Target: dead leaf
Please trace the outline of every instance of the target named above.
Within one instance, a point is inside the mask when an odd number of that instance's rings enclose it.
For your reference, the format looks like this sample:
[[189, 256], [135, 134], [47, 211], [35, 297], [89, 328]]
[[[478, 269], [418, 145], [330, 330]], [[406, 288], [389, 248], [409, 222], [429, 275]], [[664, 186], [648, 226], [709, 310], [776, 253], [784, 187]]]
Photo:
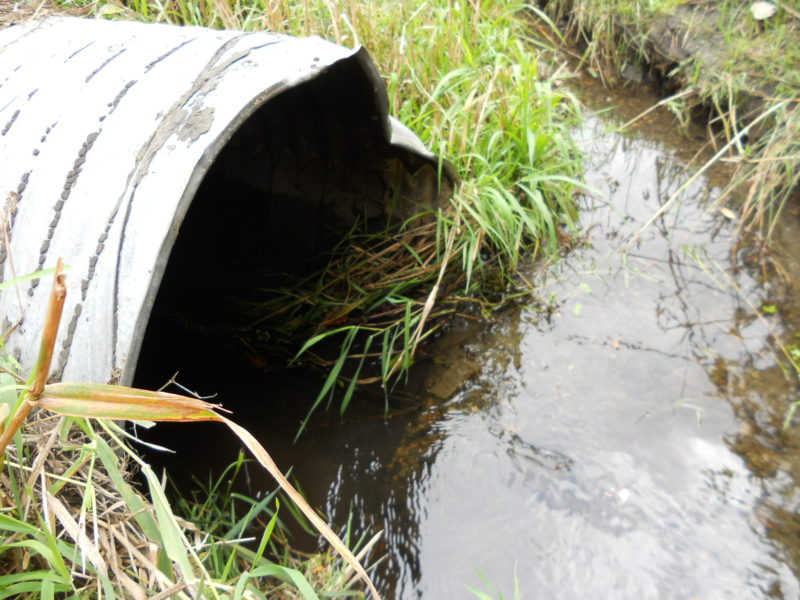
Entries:
[[45, 386], [43, 393], [36, 402], [37, 406], [68, 416], [118, 419], [127, 420], [190, 422], [194, 421], [223, 421], [216, 412], [220, 407], [201, 400], [164, 392], [158, 392], [105, 384], [83, 383], [56, 383]]

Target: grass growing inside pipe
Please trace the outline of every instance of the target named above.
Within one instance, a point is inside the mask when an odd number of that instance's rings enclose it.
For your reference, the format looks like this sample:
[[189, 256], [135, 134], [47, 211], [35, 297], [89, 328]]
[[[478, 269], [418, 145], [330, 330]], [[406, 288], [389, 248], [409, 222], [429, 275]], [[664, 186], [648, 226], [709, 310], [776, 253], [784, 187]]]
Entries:
[[290, 285], [261, 310], [257, 325], [279, 318], [278, 331], [285, 337], [304, 336], [301, 355], [333, 335], [342, 340], [340, 352], [312, 409], [333, 392], [349, 353], [357, 363], [341, 393], [341, 410], [348, 405], [365, 358], [377, 357], [379, 377], [386, 385], [393, 376], [409, 368], [421, 340], [432, 332], [442, 317], [457, 309], [457, 298], [480, 297], [504, 287], [525, 252], [556, 252], [562, 226], [571, 227], [575, 215], [572, 196], [580, 170], [579, 156], [568, 133], [578, 115], [576, 103], [554, 80], [544, 78], [521, 17], [527, 14], [524, 6], [516, 3], [472, 4], [464, 6], [399, 3], [374, 16], [375, 6], [352, 2], [341, 10], [353, 32], [368, 31], [364, 21], [376, 19], [399, 31], [392, 47], [378, 40], [363, 40], [387, 77], [387, 86], [394, 112], [441, 155], [452, 161], [464, 181], [448, 205], [372, 235], [355, 234], [342, 243], [325, 270], [309, 279], [310, 286]]
[[[335, 392], [344, 411], [359, 380], [380, 378], [385, 385], [412, 365], [415, 351], [446, 315], [456, 310], [458, 297], [486, 298], [506, 286], [523, 255], [554, 254], [575, 216], [573, 197], [581, 173], [580, 158], [569, 133], [579, 119], [578, 104], [538, 60], [527, 24], [532, 13], [525, 2], [423, 2], [416, 0], [378, 3], [366, 0], [282, 2], [160, 2], [134, 1], [118, 4], [101, 1], [88, 5], [93, 13], [153, 21], [245, 29], [265, 29], [297, 35], [319, 35], [344, 46], [365, 45], [384, 77], [392, 113], [411, 128], [433, 151], [453, 164], [463, 182], [447, 205], [372, 234], [356, 229], [340, 244], [323, 270], [301, 281], [289, 281], [261, 304], [246, 306], [253, 323], [247, 330], [231, 332], [259, 354], [278, 350], [327, 364], [329, 376], [311, 410]], [[338, 354], [315, 357], [322, 341], [338, 344]], [[361, 377], [361, 367], [376, 362], [369, 377]]]
[[[753, 226], [768, 238], [789, 200], [797, 196], [800, 179], [800, 48], [800, 14], [791, 2], [774, 2], [777, 12], [767, 19], [757, 20], [750, 11], [754, 2], [737, 0], [710, 0], [702, 3], [685, 0], [654, 0], [648, 3], [629, 0], [548, 0], [540, 3], [554, 19], [568, 23], [565, 27], [585, 48], [583, 58], [603, 78], [609, 64], [622, 72], [633, 63], [648, 65], [678, 90], [664, 103], [684, 125], [698, 114], [707, 115], [711, 136], [718, 147], [730, 143], [730, 150], [720, 160], [736, 163], [737, 171], [718, 202], [725, 202], [735, 190], [745, 198], [740, 208], [742, 226]], [[742, 129], [761, 118], [762, 123], [747, 136], [740, 136]]]

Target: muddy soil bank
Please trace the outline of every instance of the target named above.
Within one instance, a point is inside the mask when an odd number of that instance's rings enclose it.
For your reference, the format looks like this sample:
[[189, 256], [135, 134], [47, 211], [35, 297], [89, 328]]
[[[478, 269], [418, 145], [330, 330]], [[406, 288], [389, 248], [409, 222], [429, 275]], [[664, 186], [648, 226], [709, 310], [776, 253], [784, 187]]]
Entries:
[[[731, 63], [732, 43], [725, 27], [737, 26], [737, 19], [742, 27], [755, 26], [759, 29], [753, 34], [754, 48], [772, 41], [763, 33], [767, 25], [758, 26], [749, 8], [755, 3], [748, 0], [739, 1], [738, 12], [729, 15], [722, 12], [719, 0], [692, 0], [685, 2], [662, 2], [664, 8], [653, 15], [641, 10], [632, 15], [624, 9], [624, 2], [607, 9], [603, 31], [594, 22], [587, 5], [602, 6], [604, 2], [580, 0], [543, 0], [538, 3], [566, 31], [585, 47], [592, 43], [597, 43], [603, 57], [620, 68], [616, 75], [623, 81], [641, 83], [648, 80], [661, 82], [669, 91], [694, 86], [698, 91], [713, 88], [735, 70]], [[744, 95], [736, 100], [761, 104], [775, 93], [775, 83], [767, 64], [759, 64], [760, 52], [753, 50], [748, 66], [752, 76], [736, 82], [736, 91]], [[785, 12], [790, 21], [787, 38], [782, 41], [787, 47], [800, 44], [800, 13], [780, 4], [775, 15]], [[615, 72], [603, 73], [613, 78]], [[598, 11], [594, 19], [600, 19]]]
[[[581, 58], [604, 84], [652, 84], [661, 98], [660, 104], [668, 107], [683, 127], [692, 121], [705, 127], [718, 158], [738, 166], [724, 197], [736, 189], [747, 191], [741, 211], [743, 223], [754, 223], [771, 233], [778, 215], [788, 203], [797, 203], [800, 180], [800, 140], [791, 133], [800, 129], [800, 12], [785, 2], [764, 3], [747, 0], [655, 0], [651, 2], [588, 0], [539, 0], [539, 6], [570, 41], [576, 42]], [[772, 6], [775, 14], [765, 19], [756, 19], [755, 5]]]

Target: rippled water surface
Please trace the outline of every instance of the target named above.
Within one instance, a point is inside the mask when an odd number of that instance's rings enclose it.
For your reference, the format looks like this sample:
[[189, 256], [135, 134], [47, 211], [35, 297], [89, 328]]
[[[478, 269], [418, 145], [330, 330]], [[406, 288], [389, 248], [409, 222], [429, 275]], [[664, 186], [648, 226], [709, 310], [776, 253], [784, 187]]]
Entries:
[[[790, 403], [800, 399], [788, 364], [776, 350], [776, 338], [791, 343], [800, 323], [798, 303], [791, 291], [797, 273], [798, 235], [794, 214], [785, 217], [776, 255], [785, 278], [766, 278], [758, 253], [733, 250], [734, 224], [709, 206], [728, 174], [718, 170], [688, 186], [670, 208], [632, 242], [640, 229], [687, 179], [697, 141], [674, 133], [672, 122], [660, 114], [640, 121], [639, 133], [623, 135], [609, 131], [615, 119], [625, 121], [653, 100], [605, 99], [623, 107], [607, 121], [590, 116], [582, 136], [589, 182], [598, 191], [582, 200], [587, 239], [554, 266], [528, 266], [522, 274], [539, 286], [533, 298], [485, 323], [458, 323], [429, 350], [422, 381], [410, 386], [415, 399], [384, 419], [380, 399], [327, 424], [315, 423], [297, 445], [291, 445], [297, 416], [291, 409], [294, 397], [314, 394], [313, 386], [288, 375], [283, 388], [219, 390], [220, 395], [248, 393], [287, 415], [258, 426], [258, 412], [240, 414], [298, 480], [334, 523], [344, 523], [352, 513], [355, 528], [385, 529], [385, 561], [377, 574], [388, 599], [470, 598], [466, 585], [511, 598], [516, 580], [522, 598], [685, 598], [798, 598], [798, 442], [793, 428], [783, 433], [779, 425]], [[759, 320], [750, 307], [774, 306], [777, 311]], [[607, 92], [594, 88], [594, 102], [602, 105]]]

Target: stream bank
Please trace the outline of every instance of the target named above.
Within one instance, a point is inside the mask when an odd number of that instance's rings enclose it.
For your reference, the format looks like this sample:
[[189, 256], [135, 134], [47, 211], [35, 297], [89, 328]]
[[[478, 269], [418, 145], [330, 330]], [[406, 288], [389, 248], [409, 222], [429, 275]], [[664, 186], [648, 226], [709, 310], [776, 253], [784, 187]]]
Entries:
[[[721, 151], [717, 158], [737, 166], [719, 201], [727, 202], [736, 189], [740, 198], [732, 208], [740, 214], [744, 225], [755, 225], [761, 234], [771, 235], [786, 204], [797, 204], [800, 179], [800, 140], [795, 136], [800, 127], [800, 12], [787, 2], [764, 3], [747, 0], [658, 0], [646, 3], [627, 0], [617, 2], [586, 0], [542, 0], [537, 4], [554, 20], [557, 27], [580, 48], [581, 59], [597, 77], [606, 83], [618, 82], [628, 84], [656, 83], [663, 90], [659, 102], [670, 110], [683, 127], [693, 120], [711, 132], [715, 151]], [[759, 5], [772, 6], [763, 18]]]

